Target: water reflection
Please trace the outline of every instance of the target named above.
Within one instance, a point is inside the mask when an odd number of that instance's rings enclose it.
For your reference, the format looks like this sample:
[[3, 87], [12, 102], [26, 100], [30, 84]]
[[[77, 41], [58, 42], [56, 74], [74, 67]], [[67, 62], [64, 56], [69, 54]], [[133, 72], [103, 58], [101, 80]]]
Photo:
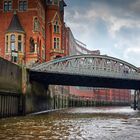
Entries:
[[5, 119], [0, 120], [0, 140], [60, 140], [97, 140], [140, 140], [140, 115], [139, 111], [134, 111], [128, 107], [121, 107], [117, 108], [77, 108], [73, 109], [65, 110], [58, 112], [41, 115], [35, 116], [22, 117]]

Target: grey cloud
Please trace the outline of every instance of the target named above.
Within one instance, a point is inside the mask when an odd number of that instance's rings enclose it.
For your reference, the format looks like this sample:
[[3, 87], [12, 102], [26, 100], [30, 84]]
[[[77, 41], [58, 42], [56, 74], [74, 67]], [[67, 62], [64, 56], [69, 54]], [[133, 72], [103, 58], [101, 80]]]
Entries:
[[[70, 0], [69, 3], [70, 4], [74, 4], [74, 6], [72, 5], [71, 6], [66, 8], [66, 17], [65, 15], [66, 22], [71, 28], [76, 38], [86, 43], [89, 49], [100, 49], [102, 54], [105, 54], [117, 57], [125, 60], [134, 64], [138, 66], [140, 66], [139, 60], [140, 52], [140, 7], [140, 0], [87, 0], [83, 2], [88, 4], [84, 4], [80, 2], [82, 0]], [[132, 56], [137, 56], [135, 57]]]

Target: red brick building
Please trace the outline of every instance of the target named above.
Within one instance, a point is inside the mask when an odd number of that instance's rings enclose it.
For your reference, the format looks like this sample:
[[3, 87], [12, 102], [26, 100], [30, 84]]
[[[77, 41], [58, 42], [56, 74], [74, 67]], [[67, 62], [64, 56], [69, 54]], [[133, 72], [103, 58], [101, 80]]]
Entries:
[[63, 0], [1, 0], [0, 3], [0, 20], [1, 18], [0, 27], [0, 56], [1, 56], [15, 63], [22, 64], [26, 64], [27, 66], [33, 64], [37, 62], [41, 62], [66, 55], [65, 49], [65, 45], [64, 41], [65, 35], [64, 12], [64, 8], [66, 5]]

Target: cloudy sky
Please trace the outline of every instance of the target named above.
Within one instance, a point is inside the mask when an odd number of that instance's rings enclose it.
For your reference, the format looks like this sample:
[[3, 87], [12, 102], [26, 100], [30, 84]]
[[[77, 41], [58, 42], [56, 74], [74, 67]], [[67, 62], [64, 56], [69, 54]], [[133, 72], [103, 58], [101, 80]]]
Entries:
[[122, 59], [128, 62], [137, 66], [140, 66], [140, 0], [65, 0], [66, 4], [67, 2], [67, 6], [65, 9], [65, 20], [66, 24], [70, 27], [76, 39], [77, 39], [81, 41], [87, 45], [87, 48], [92, 50], [99, 49], [101, 52], [101, 54], [105, 54]]

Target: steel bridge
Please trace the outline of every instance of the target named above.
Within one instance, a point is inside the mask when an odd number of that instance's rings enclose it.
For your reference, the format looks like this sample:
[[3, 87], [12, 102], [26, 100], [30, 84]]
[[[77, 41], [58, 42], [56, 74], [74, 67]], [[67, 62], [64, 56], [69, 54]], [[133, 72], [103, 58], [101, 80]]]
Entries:
[[139, 90], [140, 88], [140, 69], [139, 69], [135, 66], [129, 63], [119, 59], [112, 57], [104, 55], [98, 55], [88, 54], [86, 55], [79, 55], [64, 57], [40, 64], [31, 68], [30, 69], [30, 80], [37, 81], [42, 83], [47, 86], [50, 84], [59, 85], [79, 86], [94, 87], [116, 88], [123, 89], [132, 89]]

